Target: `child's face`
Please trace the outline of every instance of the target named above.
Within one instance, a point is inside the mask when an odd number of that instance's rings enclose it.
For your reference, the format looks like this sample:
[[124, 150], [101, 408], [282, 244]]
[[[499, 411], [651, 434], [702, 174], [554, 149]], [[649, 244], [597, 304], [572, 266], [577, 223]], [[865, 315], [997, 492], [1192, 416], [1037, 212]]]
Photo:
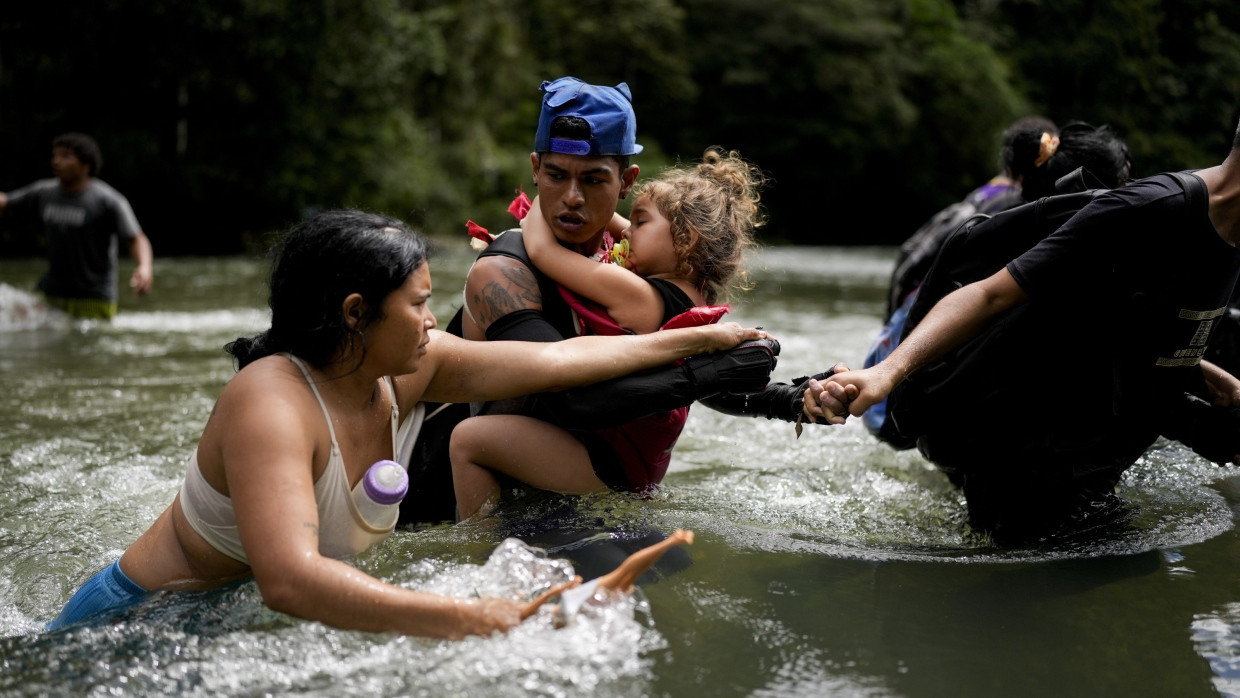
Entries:
[[642, 195], [634, 202], [629, 218], [631, 226], [622, 233], [630, 242], [629, 268], [639, 275], [645, 277], [660, 275], [668, 275], [676, 273], [679, 261], [673, 244], [670, 224], [650, 198]]

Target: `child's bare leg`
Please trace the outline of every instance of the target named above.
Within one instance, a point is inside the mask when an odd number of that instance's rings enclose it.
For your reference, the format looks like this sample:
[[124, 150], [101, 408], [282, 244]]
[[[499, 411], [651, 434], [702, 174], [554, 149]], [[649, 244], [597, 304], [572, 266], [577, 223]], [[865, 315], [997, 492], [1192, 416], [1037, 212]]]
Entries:
[[670, 548], [681, 543], [692, 544], [694, 539], [693, 531], [677, 529], [664, 540], [632, 554], [613, 571], [599, 578], [598, 586], [617, 590], [626, 593], [632, 590], [638, 577], [648, 569]]
[[537, 488], [568, 494], [582, 494], [606, 489], [606, 485], [594, 474], [587, 451], [571, 434], [553, 425], [532, 418], [513, 415], [489, 415], [465, 420], [455, 427], [451, 438], [450, 449], [459, 518], [464, 519], [480, 512], [486, 513], [498, 502], [499, 488], [494, 472], [502, 473]]
[[449, 446], [458, 520], [464, 520], [476, 514], [486, 515], [495, 507], [500, 497], [500, 488], [497, 480], [491, 471], [475, 462], [475, 453], [484, 453], [490, 448], [496, 447], [501, 435], [487, 429], [487, 425], [491, 417], [475, 417], [464, 420], [454, 428]]

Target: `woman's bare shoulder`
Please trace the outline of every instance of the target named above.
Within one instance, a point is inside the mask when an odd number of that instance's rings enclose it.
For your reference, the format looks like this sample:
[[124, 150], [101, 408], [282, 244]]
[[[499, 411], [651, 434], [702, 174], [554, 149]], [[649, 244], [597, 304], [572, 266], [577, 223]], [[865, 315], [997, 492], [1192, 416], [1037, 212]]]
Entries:
[[270, 356], [257, 360], [243, 368], [227, 382], [221, 392], [211, 416], [211, 422], [264, 428], [295, 416], [300, 422], [303, 415], [312, 419], [316, 417], [318, 408], [307, 382], [298, 367], [284, 356]]
[[205, 426], [198, 447], [199, 466], [205, 478], [226, 495], [230, 491], [224, 475], [225, 453], [244, 454], [245, 458], [270, 459], [270, 455], [314, 451], [331, 446], [324, 418], [300, 370], [285, 357], [274, 356], [259, 359], [243, 368], [225, 384]]
[[265, 392], [274, 397], [293, 391], [298, 392], [304, 391], [307, 381], [298, 368], [288, 357], [273, 355], [256, 360], [239, 371], [226, 383], [221, 393], [221, 398], [228, 396], [235, 399], [243, 396], [248, 399], [261, 398]]

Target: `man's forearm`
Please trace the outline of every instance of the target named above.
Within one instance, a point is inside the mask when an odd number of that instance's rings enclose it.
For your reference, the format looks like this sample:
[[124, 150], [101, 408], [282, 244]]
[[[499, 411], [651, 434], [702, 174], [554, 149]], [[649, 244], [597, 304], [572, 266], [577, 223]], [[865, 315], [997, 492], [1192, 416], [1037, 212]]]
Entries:
[[[556, 423], [565, 428], [583, 429], [624, 422], [690, 405], [702, 396], [703, 387], [696, 385], [679, 366], [669, 366], [637, 375], [631, 375], [591, 385], [538, 396], [540, 411], [555, 418]], [[537, 312], [526, 310], [507, 314], [488, 326], [486, 336], [489, 341], [523, 341], [552, 342], [564, 339], [559, 332]]]
[[894, 381], [893, 385], [902, 381], [917, 370], [971, 339], [996, 315], [1026, 300], [1026, 296], [1007, 271], [1003, 270], [991, 278], [960, 288], [940, 300], [917, 326], [880, 365], [885, 364]]
[[1208, 361], [1203, 360], [1200, 365], [1211, 402], [1217, 406], [1240, 406], [1240, 380], [1220, 367]]
[[770, 383], [761, 391], [754, 393], [722, 393], [700, 400], [705, 405], [719, 412], [735, 416], [749, 416], [793, 422], [801, 416], [803, 408], [803, 397], [811, 379], [822, 381], [834, 374], [834, 368], [822, 373], [794, 379], [790, 384], [780, 383]]
[[574, 429], [594, 428], [624, 423], [647, 416], [674, 410], [722, 393], [763, 393], [777, 362], [779, 346], [775, 340], [768, 339], [746, 342], [734, 348], [688, 358], [682, 363], [562, 392], [543, 395], [539, 398], [561, 427]]
[[129, 241], [129, 248], [130, 256], [137, 265], [149, 267], [153, 266], [153, 249], [147, 236], [140, 232]]

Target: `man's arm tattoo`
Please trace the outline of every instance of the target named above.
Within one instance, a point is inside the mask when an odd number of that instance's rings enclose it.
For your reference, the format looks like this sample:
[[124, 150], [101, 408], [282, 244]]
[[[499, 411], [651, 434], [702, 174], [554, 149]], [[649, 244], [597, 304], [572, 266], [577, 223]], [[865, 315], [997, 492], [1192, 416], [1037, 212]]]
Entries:
[[496, 320], [514, 311], [526, 309], [541, 309], [542, 299], [537, 282], [532, 273], [523, 266], [502, 268], [503, 281], [490, 281], [471, 297], [472, 314], [484, 329]]

